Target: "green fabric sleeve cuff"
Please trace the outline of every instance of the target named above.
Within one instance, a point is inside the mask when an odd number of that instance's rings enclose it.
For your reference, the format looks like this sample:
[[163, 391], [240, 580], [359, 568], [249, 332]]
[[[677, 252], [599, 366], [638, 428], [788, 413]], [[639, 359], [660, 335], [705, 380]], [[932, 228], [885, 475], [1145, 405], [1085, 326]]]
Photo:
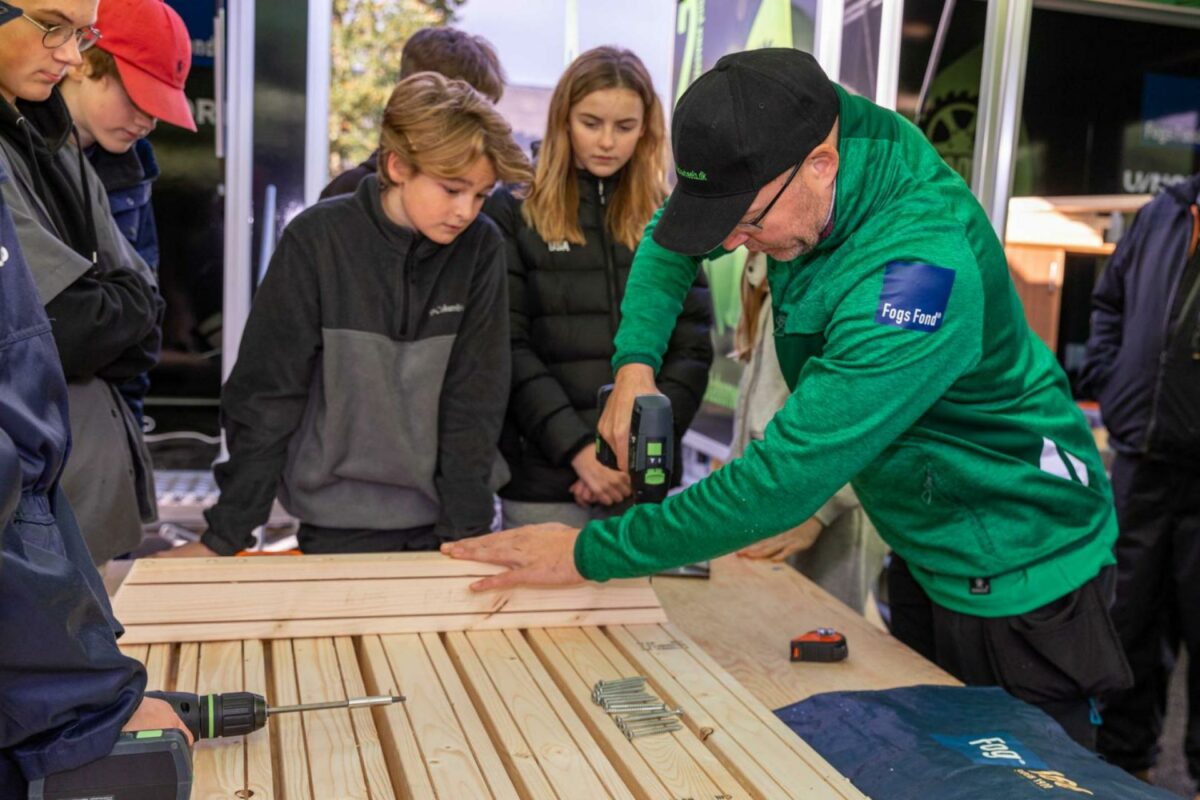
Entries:
[[629, 364], [642, 364], [650, 366], [656, 374], [661, 369], [662, 363], [661, 359], [649, 354], [635, 353], [630, 354], [618, 354], [613, 357], [612, 362], [612, 368], [614, 373], [622, 367]]
[[591, 522], [584, 526], [576, 540], [574, 548], [574, 556], [575, 566], [580, 575], [587, 580], [601, 582], [608, 580], [608, 576], [592, 572], [588, 567], [589, 561], [595, 562], [594, 558], [589, 559], [589, 552], [595, 547], [595, 538], [599, 532], [600, 524], [596, 522]]

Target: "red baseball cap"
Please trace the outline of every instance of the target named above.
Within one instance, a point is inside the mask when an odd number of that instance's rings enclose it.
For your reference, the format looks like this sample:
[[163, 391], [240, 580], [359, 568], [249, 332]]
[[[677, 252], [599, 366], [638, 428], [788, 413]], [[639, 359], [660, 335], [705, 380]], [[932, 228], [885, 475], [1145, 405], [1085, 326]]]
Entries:
[[131, 100], [144, 112], [171, 124], [195, 132], [197, 129], [183, 89], [191, 64], [190, 36], [180, 16], [162, 0], [101, 0], [95, 27], [103, 34], [96, 46], [113, 56], [125, 88]]

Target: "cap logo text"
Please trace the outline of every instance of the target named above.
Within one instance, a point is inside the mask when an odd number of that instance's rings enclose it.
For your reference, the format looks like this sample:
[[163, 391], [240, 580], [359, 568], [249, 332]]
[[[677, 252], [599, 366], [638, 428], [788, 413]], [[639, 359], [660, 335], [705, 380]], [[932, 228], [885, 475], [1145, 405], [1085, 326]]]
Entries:
[[707, 182], [708, 179], [705, 171], [700, 171], [686, 170], [676, 166], [676, 171], [680, 176], [694, 181]]

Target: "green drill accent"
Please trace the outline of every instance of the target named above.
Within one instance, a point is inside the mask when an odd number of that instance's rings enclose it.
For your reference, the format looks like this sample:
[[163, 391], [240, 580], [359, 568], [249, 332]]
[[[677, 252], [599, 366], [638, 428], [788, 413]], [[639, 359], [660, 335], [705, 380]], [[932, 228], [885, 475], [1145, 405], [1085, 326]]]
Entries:
[[214, 695], [210, 694], [208, 696], [208, 727], [209, 731], [208, 738], [215, 738], [215, 720]]
[[645, 484], [655, 486], [665, 483], [665, 474], [664, 470], [655, 468], [646, 471]]

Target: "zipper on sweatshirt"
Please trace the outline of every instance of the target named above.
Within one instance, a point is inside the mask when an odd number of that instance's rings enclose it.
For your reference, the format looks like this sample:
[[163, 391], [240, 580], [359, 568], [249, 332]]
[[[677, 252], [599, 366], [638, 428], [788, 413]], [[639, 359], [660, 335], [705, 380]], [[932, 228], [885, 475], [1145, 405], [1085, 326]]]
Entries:
[[400, 328], [400, 338], [405, 341], [408, 337], [409, 317], [410, 286], [415, 276], [414, 263], [417, 244], [414, 240], [405, 256], [402, 273], [400, 277], [400, 297], [399, 304]]
[[612, 248], [607, 228], [606, 198], [603, 178], [597, 178], [599, 205], [599, 227], [601, 234], [601, 244], [603, 251], [609, 298], [609, 313], [611, 331], [615, 338], [620, 322], [618, 281], [612, 253]]

